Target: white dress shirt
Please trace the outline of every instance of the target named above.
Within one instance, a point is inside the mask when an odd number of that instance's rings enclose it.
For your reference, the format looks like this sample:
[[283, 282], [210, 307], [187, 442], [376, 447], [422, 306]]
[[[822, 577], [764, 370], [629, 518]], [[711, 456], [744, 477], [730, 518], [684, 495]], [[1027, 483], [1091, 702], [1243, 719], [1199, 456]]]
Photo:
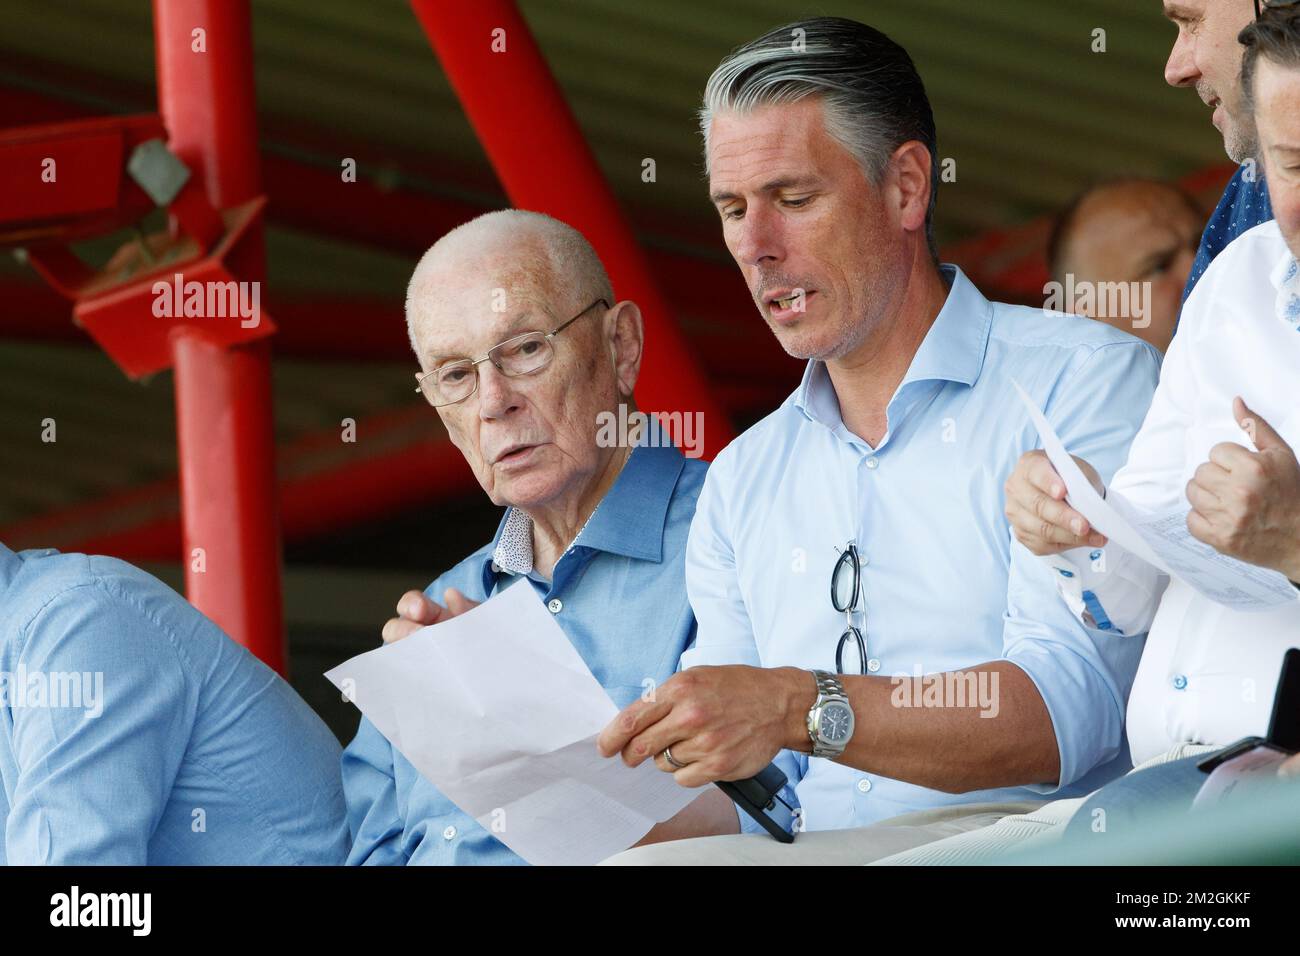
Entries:
[[[1189, 508], [1184, 488], [1215, 445], [1229, 441], [1256, 450], [1232, 416], [1233, 398], [1238, 395], [1295, 449], [1300, 445], [1300, 275], [1275, 221], [1245, 232], [1216, 258], [1185, 304], [1176, 335], [1164, 361], [1156, 395], [1126, 462], [1109, 485], [1143, 509]], [[1244, 736], [1265, 735], [1284, 651], [1300, 644], [1300, 600], [1266, 612], [1237, 612], [1215, 603], [1112, 543], [1102, 550], [1078, 549], [1046, 559], [1058, 572], [1057, 582], [1068, 604], [1085, 624], [1123, 636], [1150, 632], [1127, 709], [1127, 729], [1132, 758], [1136, 764], [1182, 743], [1226, 745]]]

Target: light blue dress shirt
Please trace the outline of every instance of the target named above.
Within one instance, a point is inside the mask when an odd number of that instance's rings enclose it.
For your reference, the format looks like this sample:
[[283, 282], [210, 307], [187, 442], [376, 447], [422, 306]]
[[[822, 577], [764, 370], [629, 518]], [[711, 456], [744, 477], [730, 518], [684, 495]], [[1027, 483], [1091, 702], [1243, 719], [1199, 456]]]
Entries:
[[10, 864], [341, 864], [347, 852], [347, 836], [337, 740], [289, 685], [159, 580], [117, 559], [44, 550], [15, 553], [0, 543], [0, 814], [6, 823], [0, 861]]
[[1043, 696], [1060, 746], [1060, 784], [948, 794], [857, 770], [826, 760], [783, 750], [777, 761], [793, 784], [809, 831], [856, 827], [916, 810], [965, 802], [1038, 799], [1087, 792], [1129, 767], [1123, 732], [1125, 704], [1143, 645], [1141, 636], [1118, 639], [1085, 630], [1060, 600], [1050, 568], [1013, 540], [1004, 512], [1004, 483], [1022, 453], [1042, 445], [1012, 382], [1016, 379], [1038, 403], [1072, 452], [1089, 460], [1107, 479], [1122, 462], [1152, 398], [1158, 375], [1158, 353], [1139, 340], [1093, 320], [989, 302], [956, 267], [943, 266], [950, 293], [887, 408], [887, 431], [875, 449], [847, 429], [824, 364], [810, 361], [801, 385], [778, 409], [735, 440], [714, 460], [687, 544], [687, 585], [698, 623], [697, 645], [683, 656], [682, 666], [737, 663], [835, 670], [835, 651], [846, 617], [832, 608], [829, 582], [840, 551], [851, 538], [861, 551], [866, 643], [871, 672], [881, 677], [937, 673], [997, 660], [1011, 661], [1026, 672]]
[[[684, 551], [688, 530], [707, 467], [672, 447], [654, 447], [653, 443], [635, 447], [622, 471], [572, 545], [558, 560], [550, 582], [532, 569], [525, 574], [593, 674], [620, 709], [675, 673], [682, 653], [694, 641], [695, 625], [684, 586]], [[357, 735], [343, 753], [343, 776], [353, 843], [349, 864], [521, 864], [525, 862], [430, 783], [363, 717]], [[478, 602], [518, 579], [495, 560], [506, 552], [504, 536], [514, 537], [516, 546], [530, 541], [525, 515], [508, 508], [494, 539], [434, 581], [424, 593], [441, 603], [445, 589], [454, 587]]]

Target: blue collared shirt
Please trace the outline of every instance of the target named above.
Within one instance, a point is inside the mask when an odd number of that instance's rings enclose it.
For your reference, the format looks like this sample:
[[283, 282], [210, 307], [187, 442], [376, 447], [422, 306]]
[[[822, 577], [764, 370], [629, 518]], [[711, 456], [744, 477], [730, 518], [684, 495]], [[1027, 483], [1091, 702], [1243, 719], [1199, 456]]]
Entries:
[[288, 684], [163, 583], [118, 559], [44, 550], [15, 553], [0, 543], [0, 814], [6, 823], [0, 861], [10, 864], [341, 864], [347, 852], [347, 836], [337, 740]]
[[[676, 447], [636, 446], [620, 474], [570, 548], [558, 559], [550, 582], [532, 569], [525, 574], [595, 677], [620, 709], [672, 676], [695, 635], [695, 624], [684, 586], [684, 552], [687, 533], [707, 467], [699, 460], [687, 460]], [[363, 716], [356, 737], [343, 753], [343, 776], [353, 843], [349, 864], [520, 864], [525, 862], [433, 786]], [[441, 603], [445, 589], [454, 588], [480, 602], [518, 578], [493, 561], [519, 549], [503, 547], [503, 537], [520, 529], [520, 513], [508, 508], [494, 539], [434, 581], [424, 593]]]
[[1023, 452], [1042, 445], [1012, 382], [1014, 378], [1037, 401], [1068, 447], [1108, 476], [1122, 463], [1155, 390], [1159, 360], [1153, 348], [1098, 321], [987, 301], [958, 268], [944, 266], [950, 294], [888, 405], [887, 431], [875, 449], [846, 428], [824, 363], [810, 361], [802, 384], [778, 409], [735, 440], [714, 460], [687, 543], [687, 585], [699, 627], [696, 646], [683, 656], [683, 666], [736, 663], [835, 670], [835, 647], [847, 621], [829, 600], [832, 569], [849, 539], [861, 550], [865, 614], [854, 622], [864, 630], [871, 673], [881, 676], [932, 674], [1004, 659], [1022, 667], [1043, 696], [1059, 743], [1060, 784], [948, 794], [784, 750], [778, 758], [811, 830], [857, 827], [915, 810], [962, 802], [1040, 799], [1047, 793], [1084, 793], [1128, 768], [1123, 733], [1125, 705], [1143, 643], [1140, 637], [1118, 639], [1086, 630], [1058, 597], [1051, 569], [1013, 540], [1004, 512], [1003, 484]]

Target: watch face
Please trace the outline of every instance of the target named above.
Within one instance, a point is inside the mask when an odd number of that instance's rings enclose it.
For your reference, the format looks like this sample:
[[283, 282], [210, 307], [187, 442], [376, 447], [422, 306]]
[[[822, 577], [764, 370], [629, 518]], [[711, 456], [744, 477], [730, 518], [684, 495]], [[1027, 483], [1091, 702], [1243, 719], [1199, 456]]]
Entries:
[[826, 742], [837, 744], [846, 742], [852, 730], [853, 722], [853, 716], [850, 708], [843, 704], [837, 702], [828, 704], [822, 711], [819, 726], [819, 736]]

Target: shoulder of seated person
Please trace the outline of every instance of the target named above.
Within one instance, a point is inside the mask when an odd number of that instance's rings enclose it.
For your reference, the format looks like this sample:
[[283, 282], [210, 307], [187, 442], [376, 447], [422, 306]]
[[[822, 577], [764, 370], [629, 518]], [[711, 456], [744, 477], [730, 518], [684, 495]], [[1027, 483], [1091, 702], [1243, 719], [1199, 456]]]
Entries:
[[996, 302], [990, 338], [995, 341], [1003, 342], [1019, 347], [1039, 347], [1061, 349], [1093, 348], [1107, 344], [1132, 344], [1141, 342], [1103, 322], [1082, 315], [1033, 306]]
[[24, 568], [15, 582], [21, 588], [16, 600], [8, 601], [0, 616], [0, 629], [6, 637], [22, 634], [28, 640], [39, 634], [43, 641], [56, 637], [60, 644], [81, 634], [101, 641], [106, 631], [101, 627], [81, 627], [65, 632], [43, 630], [46, 624], [55, 624], [73, 612], [79, 624], [131, 621], [130, 634], [137, 636], [148, 634], [170, 641], [177, 648], [183, 639], [188, 657], [195, 655], [200, 647], [215, 648], [228, 639], [220, 628], [164, 582], [121, 559], [104, 556], [50, 551], [25, 556]]

